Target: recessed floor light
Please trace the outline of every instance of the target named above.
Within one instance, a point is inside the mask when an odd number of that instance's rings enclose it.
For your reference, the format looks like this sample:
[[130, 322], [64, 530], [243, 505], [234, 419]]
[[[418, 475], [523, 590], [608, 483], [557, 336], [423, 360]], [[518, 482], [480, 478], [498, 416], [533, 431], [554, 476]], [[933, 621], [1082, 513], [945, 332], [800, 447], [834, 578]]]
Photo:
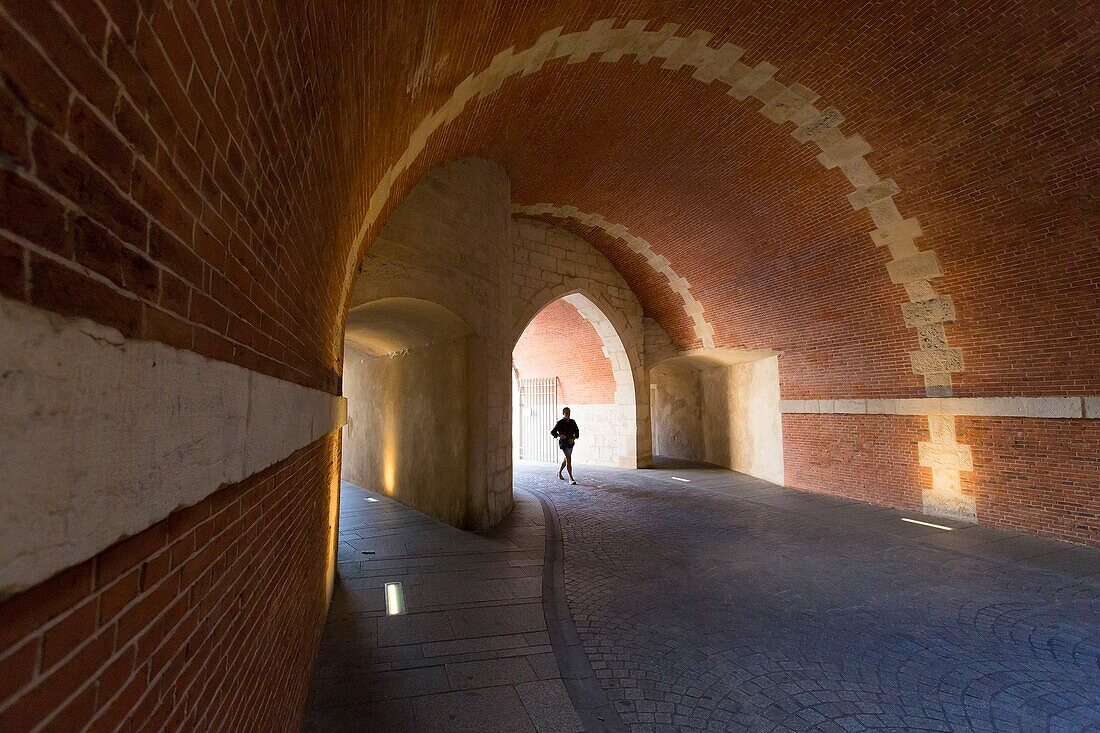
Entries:
[[405, 613], [405, 601], [401, 582], [390, 582], [385, 584], [385, 594], [387, 615], [396, 615]]
[[672, 476], [671, 478], [678, 481], [683, 482], [690, 482], [690, 480], [678, 477]]
[[366, 501], [371, 502], [378, 502], [378, 499], [372, 497], [368, 497], [367, 496]]
[[922, 521], [902, 517], [901, 519], [902, 521], [949, 531], [953, 530], [954, 528]]

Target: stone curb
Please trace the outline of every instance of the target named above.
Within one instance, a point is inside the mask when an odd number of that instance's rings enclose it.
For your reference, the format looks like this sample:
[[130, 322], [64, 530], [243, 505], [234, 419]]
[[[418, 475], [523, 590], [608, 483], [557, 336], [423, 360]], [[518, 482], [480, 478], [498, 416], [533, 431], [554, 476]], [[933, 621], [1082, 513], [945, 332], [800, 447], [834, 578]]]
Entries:
[[624, 733], [628, 730], [611, 704], [587, 657], [569, 610], [564, 581], [564, 550], [559, 519], [552, 501], [536, 489], [523, 489], [539, 500], [543, 507], [545, 546], [543, 570], [543, 607], [547, 629], [560, 673], [576, 711], [588, 733]]

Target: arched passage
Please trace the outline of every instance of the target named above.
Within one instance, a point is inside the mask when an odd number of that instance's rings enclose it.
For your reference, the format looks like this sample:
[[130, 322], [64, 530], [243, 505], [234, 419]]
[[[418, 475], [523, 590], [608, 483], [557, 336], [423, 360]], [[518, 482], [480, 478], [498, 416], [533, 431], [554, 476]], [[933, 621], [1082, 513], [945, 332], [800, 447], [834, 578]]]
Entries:
[[[451, 523], [461, 525], [466, 520], [463, 485], [468, 478], [468, 444], [470, 413], [468, 362], [472, 329], [462, 318], [444, 306], [426, 300], [392, 296], [361, 304], [351, 311], [345, 345], [343, 390], [348, 402], [348, 420], [343, 432], [341, 478], [379, 491]], [[423, 438], [425, 432], [446, 438], [426, 444]]]
[[[582, 436], [577, 446], [576, 462], [633, 468], [637, 466], [637, 392], [629, 355], [615, 326], [603, 310], [582, 292], [572, 292], [547, 304], [528, 322], [513, 352], [514, 368], [521, 380], [537, 377], [558, 379], [556, 391], [562, 399], [557, 408], [569, 406], [582, 430]], [[513, 450], [523, 437], [518, 424], [513, 425]], [[513, 401], [526, 397], [519, 391], [522, 381], [513, 394]]]
[[[397, 336], [424, 340], [423, 332], [398, 317], [401, 302], [428, 301], [468, 326], [462, 338], [436, 339], [397, 357], [381, 356], [398, 393], [416, 389], [435, 396], [466, 415], [461, 441], [452, 440], [457, 418], [428, 411], [426, 420], [443, 420], [449, 428], [408, 436], [387, 454], [414, 461], [421, 452], [444, 455], [464, 450], [463, 469], [454, 458], [448, 480], [433, 480], [431, 472], [402, 473], [401, 467], [387, 471], [379, 458], [369, 458], [365, 479], [385, 482], [391, 474], [418, 482], [418, 486], [397, 486], [393, 495], [446, 521], [468, 528], [483, 528], [498, 522], [512, 508], [512, 351], [523, 329], [547, 304], [566, 297], [599, 334], [615, 376], [615, 465], [633, 467], [649, 462], [648, 402], [644, 390], [643, 308], [617, 269], [585, 240], [547, 223], [513, 218], [508, 178], [500, 164], [481, 159], [462, 159], [430, 171], [391, 214], [361, 268], [353, 291], [352, 330], [368, 328], [373, 342], [391, 344]], [[423, 316], [436, 328], [451, 333], [447, 319]], [[437, 369], [414, 369], [414, 356]], [[356, 408], [352, 398], [349, 407], [354, 424]], [[379, 335], [374, 321], [387, 324]], [[387, 424], [385, 415], [375, 410], [376, 417]], [[344, 466], [354, 465], [356, 458], [348, 457]], [[420, 315], [423, 305], [411, 310]]]

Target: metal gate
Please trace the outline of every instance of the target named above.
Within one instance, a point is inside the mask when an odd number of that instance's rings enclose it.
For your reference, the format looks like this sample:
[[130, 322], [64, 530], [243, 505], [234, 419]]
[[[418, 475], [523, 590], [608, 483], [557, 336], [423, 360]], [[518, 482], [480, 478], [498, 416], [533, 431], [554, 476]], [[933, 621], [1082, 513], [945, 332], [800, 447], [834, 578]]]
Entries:
[[557, 442], [549, 433], [558, 419], [557, 385], [558, 381], [556, 377], [548, 378], [528, 378], [519, 380], [520, 421], [519, 442], [519, 455], [521, 459], [553, 463], [557, 461]]

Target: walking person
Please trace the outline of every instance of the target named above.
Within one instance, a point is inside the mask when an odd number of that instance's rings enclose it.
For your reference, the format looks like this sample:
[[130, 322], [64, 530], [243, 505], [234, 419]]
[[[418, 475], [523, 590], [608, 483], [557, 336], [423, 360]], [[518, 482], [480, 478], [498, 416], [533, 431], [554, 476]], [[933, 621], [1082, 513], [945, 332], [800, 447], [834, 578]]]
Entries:
[[566, 406], [563, 410], [563, 418], [557, 422], [551, 432], [552, 436], [558, 438], [559, 446], [565, 456], [558, 472], [559, 480], [566, 480], [561, 471], [568, 470], [570, 484], [577, 485], [572, 473], [571, 455], [576, 441], [580, 436], [578, 424], [570, 418], [571, 409]]

